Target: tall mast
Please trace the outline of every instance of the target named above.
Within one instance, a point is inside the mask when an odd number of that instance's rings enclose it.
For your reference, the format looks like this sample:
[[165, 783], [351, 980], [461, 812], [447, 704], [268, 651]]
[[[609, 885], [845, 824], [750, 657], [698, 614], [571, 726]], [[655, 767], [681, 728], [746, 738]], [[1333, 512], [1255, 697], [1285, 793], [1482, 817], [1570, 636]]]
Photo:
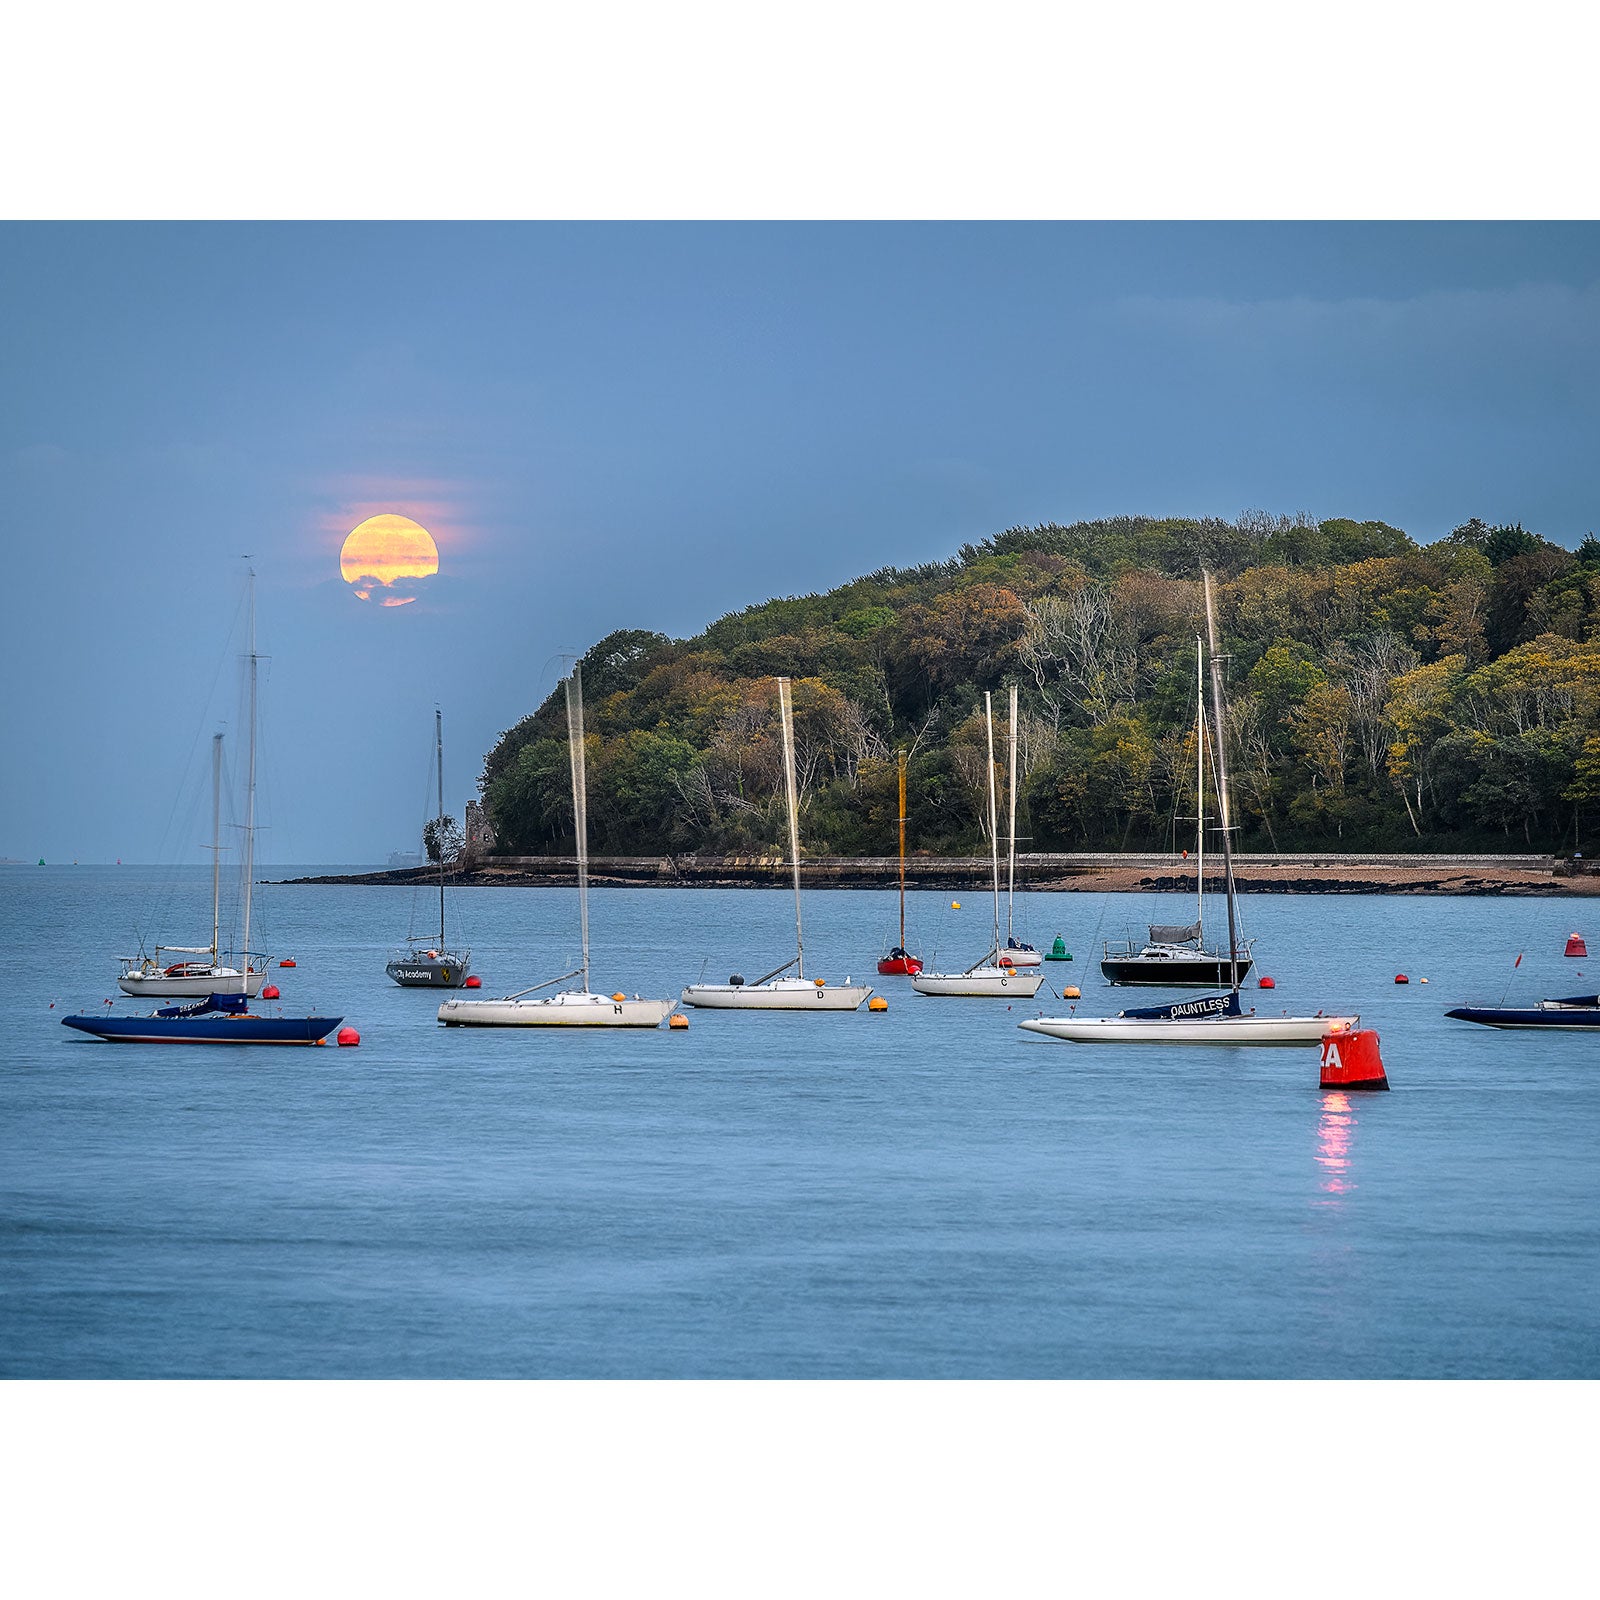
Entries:
[[253, 845], [255, 826], [257, 684], [258, 670], [254, 590], [255, 574], [251, 568], [248, 581], [248, 615], [247, 638], [248, 674], [248, 737], [246, 815], [244, 830], [243, 928], [244, 967], [246, 978], [249, 972], [253, 875]]
[[798, 976], [804, 979], [800, 881], [800, 868], [798, 856], [797, 797], [789, 678], [779, 676], [778, 683], [784, 754], [790, 848], [793, 871]]
[[1008, 944], [1012, 936], [1016, 846], [1017, 756], [1018, 687], [1013, 682], [1009, 691], [1009, 840], [1008, 865], [1007, 928]]
[[[445, 949], [445, 876], [444, 843], [442, 828], [436, 827], [439, 861], [439, 904], [440, 924], [439, 947], [441, 954]], [[442, 824], [444, 812], [442, 769], [442, 713], [436, 705], [436, 763], [438, 771], [438, 808], [436, 814]]]
[[575, 663], [573, 672], [566, 685], [569, 732], [569, 748], [574, 804], [582, 953], [582, 986], [585, 993], [589, 991], [589, 930], [587, 896], [588, 872], [586, 797], [586, 764], [584, 744], [581, 675], [581, 664]]
[[907, 795], [906, 778], [907, 756], [903, 747], [898, 753], [899, 829], [899, 904], [900, 926], [899, 949], [905, 950], [905, 855], [907, 812]]
[[1213, 743], [1218, 769], [1217, 787], [1223, 851], [1229, 937], [1230, 985], [1235, 992], [1239, 989], [1235, 893], [1231, 838], [1231, 813], [1226, 764], [1226, 745], [1221, 663], [1218, 654], [1211, 576], [1208, 570], [1203, 573], [1210, 661], [1210, 673], [1215, 733]]
[[997, 959], [999, 952], [998, 832], [991, 694], [985, 691], [985, 705], [988, 757], [989, 809], [993, 886], [993, 942], [991, 959]]
[[220, 810], [222, 736], [220, 732], [213, 735], [213, 837], [211, 849], [213, 856], [213, 936], [211, 950], [211, 965], [215, 968], [219, 958], [220, 932]]
[[1196, 726], [1197, 760], [1196, 820], [1197, 826], [1197, 923], [1201, 928], [1200, 945], [1204, 948], [1203, 918], [1204, 902], [1204, 797], [1205, 743], [1204, 676], [1202, 640], [1196, 635], [1197, 711]]

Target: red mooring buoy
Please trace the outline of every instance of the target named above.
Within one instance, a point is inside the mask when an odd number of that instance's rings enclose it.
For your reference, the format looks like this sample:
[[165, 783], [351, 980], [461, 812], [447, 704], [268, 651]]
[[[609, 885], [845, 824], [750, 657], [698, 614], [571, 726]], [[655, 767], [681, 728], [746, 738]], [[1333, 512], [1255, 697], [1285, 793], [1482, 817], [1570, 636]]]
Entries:
[[360, 1036], [356, 1029], [347, 1026], [340, 1029], [336, 1037], [338, 1045], [342, 1047], [352, 1047], [360, 1045]]
[[1365, 1029], [1324, 1034], [1321, 1043], [1320, 1086], [1325, 1089], [1358, 1090], [1386, 1090], [1390, 1088], [1379, 1050], [1379, 1035], [1375, 1030]]
[[1261, 976], [1258, 981], [1259, 988], [1271, 990], [1275, 988], [1275, 980], [1270, 976]]
[[291, 969], [296, 967], [297, 963], [293, 958], [285, 958], [279, 962], [279, 967], [285, 969]]
[[1404, 985], [1409, 983], [1409, 978], [1405, 973], [1400, 973], [1395, 976], [1394, 982], [1398, 985]]
[[261, 989], [260, 995], [263, 1000], [275, 1000], [279, 998], [281, 992], [277, 986], [272, 984], [268, 984]]
[[468, 988], [481, 988], [481, 979], [476, 975], [470, 975], [464, 981], [463, 987]]
[[1586, 958], [1588, 954], [1585, 941], [1581, 934], [1574, 932], [1567, 939], [1564, 953], [1565, 957]]

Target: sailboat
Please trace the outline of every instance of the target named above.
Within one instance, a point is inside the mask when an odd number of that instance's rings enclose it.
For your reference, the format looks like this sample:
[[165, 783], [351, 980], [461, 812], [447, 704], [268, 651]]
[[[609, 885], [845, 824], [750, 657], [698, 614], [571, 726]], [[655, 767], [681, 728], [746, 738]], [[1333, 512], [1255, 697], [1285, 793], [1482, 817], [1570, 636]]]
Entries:
[[[464, 987], [469, 974], [470, 949], [451, 950], [447, 943], [445, 923], [445, 901], [446, 869], [442, 836], [437, 842], [439, 861], [439, 931], [437, 940], [412, 934], [409, 938], [410, 949], [387, 962], [386, 972], [398, 985], [414, 987]], [[436, 745], [435, 760], [438, 777], [438, 806], [436, 817], [441, 821], [445, 817], [442, 769], [442, 714], [436, 706]]]
[[[344, 1018], [319, 1016], [293, 1017], [252, 1015], [248, 1009], [250, 995], [239, 992], [206, 992], [196, 1005], [164, 1007], [149, 1015], [78, 1014], [61, 1018], [64, 1025], [111, 1042], [164, 1042], [266, 1044], [317, 1044], [337, 1027]], [[248, 746], [246, 812], [243, 833], [242, 921], [244, 947], [248, 949], [251, 929], [255, 819], [258, 662], [255, 627], [254, 572], [249, 575], [248, 628]], [[214, 798], [217, 791], [217, 745], [214, 739]]]
[[[264, 981], [265, 958], [259, 957], [253, 966], [248, 952], [243, 958], [243, 968], [221, 958], [220, 939], [220, 802], [223, 734], [213, 734], [212, 791], [213, 920], [212, 941], [207, 947], [154, 946], [153, 956], [122, 957], [123, 969], [116, 982], [123, 993], [134, 996], [148, 995], [160, 998], [197, 998], [215, 994], [257, 996]], [[208, 960], [168, 962], [164, 957], [206, 956]]]
[[1006, 946], [998, 955], [997, 964], [1014, 968], [1039, 967], [1043, 959], [1035, 947], [1015, 937], [1013, 928], [1016, 868], [1016, 857], [1018, 688], [1012, 683], [1009, 690], [1009, 785], [1008, 789], [1009, 823]]
[[993, 935], [990, 949], [976, 964], [959, 973], [920, 973], [912, 978], [913, 988], [920, 994], [975, 997], [1033, 998], [1043, 981], [1042, 972], [1023, 969], [1008, 963], [1000, 946], [998, 827], [991, 697], [987, 691], [984, 698], [988, 745], [988, 792], [993, 890]]
[[777, 677], [783, 748], [790, 848], [794, 887], [796, 956], [751, 984], [734, 974], [725, 985], [700, 983], [684, 987], [682, 1002], [700, 1008], [747, 1010], [855, 1011], [873, 994], [870, 986], [852, 984], [847, 976], [843, 985], [828, 985], [822, 978], [806, 979], [804, 968], [795, 762], [789, 678]]
[[1029, 1019], [1018, 1024], [1023, 1030], [1070, 1042], [1271, 1045], [1318, 1043], [1324, 1035], [1358, 1028], [1358, 1014], [1265, 1017], [1243, 1009], [1239, 996], [1241, 972], [1232, 853], [1230, 803], [1226, 764], [1221, 664], [1218, 654], [1211, 577], [1208, 571], [1204, 577], [1213, 719], [1216, 731], [1213, 746], [1227, 901], [1229, 991], [1166, 1005], [1125, 1010], [1113, 1017], [1094, 1018], [1062, 1017]]
[[1239, 979], [1247, 977], [1253, 963], [1253, 941], [1241, 938], [1232, 952], [1218, 948], [1207, 950], [1204, 943], [1205, 802], [1206, 720], [1204, 701], [1204, 671], [1201, 640], [1196, 636], [1196, 747], [1196, 833], [1197, 904], [1195, 921], [1186, 925], [1148, 924], [1148, 941], [1136, 950], [1134, 940], [1106, 941], [1100, 970], [1111, 985], [1186, 986], [1214, 987], [1229, 982], [1235, 965]]
[[[577, 969], [501, 999], [445, 1000], [439, 1007], [436, 1020], [447, 1026], [569, 1026], [657, 1028], [674, 1008], [672, 1001], [594, 993], [590, 989], [586, 764], [584, 745], [581, 664], [577, 664], [565, 685], [569, 727], [569, 754], [573, 794], [578, 874], [581, 963]], [[574, 978], [579, 986], [536, 999], [530, 997]]]
[[905, 912], [905, 857], [907, 817], [906, 752], [902, 749], [898, 752], [899, 832], [899, 943], [878, 961], [878, 972], [882, 975], [914, 975], [922, 970], [922, 959], [906, 951]]

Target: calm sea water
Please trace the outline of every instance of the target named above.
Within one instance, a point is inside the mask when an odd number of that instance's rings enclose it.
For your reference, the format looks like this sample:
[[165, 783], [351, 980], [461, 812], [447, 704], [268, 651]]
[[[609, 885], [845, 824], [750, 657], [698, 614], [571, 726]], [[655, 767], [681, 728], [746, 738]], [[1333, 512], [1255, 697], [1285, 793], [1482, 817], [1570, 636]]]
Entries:
[[[1319, 1092], [1316, 1050], [1089, 1048], [1033, 1038], [1013, 1026], [1038, 1004], [923, 998], [873, 968], [896, 916], [893, 892], [817, 892], [806, 897], [808, 970], [869, 977], [890, 1000], [886, 1015], [798, 1016], [691, 1013], [689, 1031], [584, 1035], [438, 1029], [435, 994], [395, 988], [382, 966], [411, 909], [409, 890], [268, 886], [258, 901], [287, 1008], [340, 1013], [363, 1034], [358, 1050], [107, 1046], [60, 1027], [63, 1011], [102, 1004], [138, 921], [165, 899], [162, 937], [198, 944], [210, 927], [206, 869], [0, 868], [0, 1372], [13, 1376], [1594, 1376], [1600, 1369], [1600, 1038], [1499, 1034], [1442, 1018], [1456, 1001], [1600, 988], [1600, 965], [1560, 957], [1573, 928], [1600, 942], [1600, 906], [1577, 900], [1245, 897], [1245, 915], [1278, 1010], [1355, 1006], [1380, 1033], [1393, 1093], [1350, 1097]], [[783, 892], [599, 890], [592, 895], [596, 987], [669, 995], [699, 977], [758, 976], [791, 948], [791, 901]], [[577, 901], [567, 890], [461, 891], [455, 900], [488, 995], [521, 988], [572, 965]], [[1036, 943], [1063, 933], [1077, 960], [1045, 967], [1051, 983], [1078, 982], [1095, 1014], [1130, 1001], [1099, 983], [1094, 941], [1146, 916], [1184, 916], [1181, 900], [1029, 894], [1021, 922]], [[913, 945], [965, 966], [988, 947], [987, 900], [913, 895]]]

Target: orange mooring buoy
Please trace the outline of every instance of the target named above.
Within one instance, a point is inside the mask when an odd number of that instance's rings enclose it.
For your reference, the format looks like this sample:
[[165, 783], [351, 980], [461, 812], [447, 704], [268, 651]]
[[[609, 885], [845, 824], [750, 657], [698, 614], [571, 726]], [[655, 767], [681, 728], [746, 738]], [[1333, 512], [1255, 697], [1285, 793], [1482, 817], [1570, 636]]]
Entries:
[[1379, 1050], [1379, 1036], [1375, 1030], [1363, 1029], [1324, 1034], [1321, 1043], [1320, 1087], [1327, 1089], [1356, 1090], [1386, 1090], [1390, 1088]]
[[1582, 958], [1587, 958], [1587, 952], [1585, 940], [1581, 934], [1574, 932], [1568, 936], [1564, 952], [1565, 957]]
[[690, 1026], [687, 1017], [680, 1013], [673, 1012], [669, 1018], [669, 1029], [686, 1029]]
[[357, 1030], [352, 1027], [346, 1026], [339, 1030], [336, 1037], [338, 1045], [342, 1047], [353, 1047], [360, 1045], [360, 1036]]

